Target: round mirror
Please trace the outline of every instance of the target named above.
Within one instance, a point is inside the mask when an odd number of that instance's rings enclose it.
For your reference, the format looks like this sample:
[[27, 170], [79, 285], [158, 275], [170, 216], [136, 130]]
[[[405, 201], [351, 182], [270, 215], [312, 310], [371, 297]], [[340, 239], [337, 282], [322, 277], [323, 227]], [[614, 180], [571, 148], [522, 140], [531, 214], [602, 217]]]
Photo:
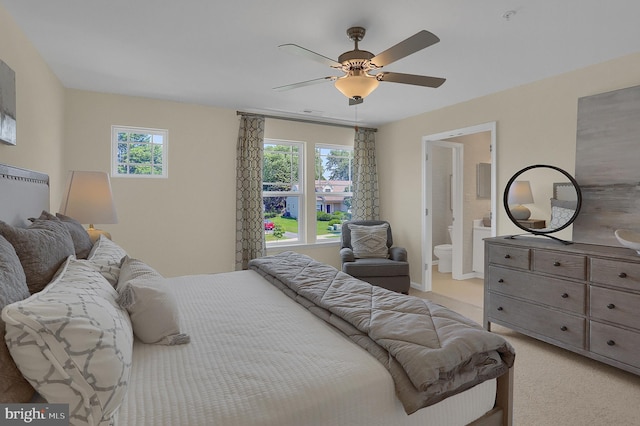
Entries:
[[582, 202], [582, 196], [579, 186], [574, 178], [567, 172], [557, 167], [549, 165], [533, 165], [524, 168], [513, 175], [506, 185], [503, 198], [503, 203], [508, 216], [515, 225], [530, 233], [543, 235], [559, 231], [569, 226], [576, 218], [580, 210]]

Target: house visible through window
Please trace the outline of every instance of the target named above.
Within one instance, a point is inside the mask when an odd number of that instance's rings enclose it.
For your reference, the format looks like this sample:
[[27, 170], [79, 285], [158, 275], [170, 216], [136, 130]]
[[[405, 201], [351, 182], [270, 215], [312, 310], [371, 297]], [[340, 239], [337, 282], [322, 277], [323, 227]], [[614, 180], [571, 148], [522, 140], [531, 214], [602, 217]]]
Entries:
[[164, 178], [168, 177], [167, 162], [168, 130], [116, 126], [112, 126], [112, 176], [144, 177], [155, 178]]
[[[265, 139], [263, 155], [263, 191], [264, 229], [267, 245], [306, 243], [319, 243], [339, 240], [342, 222], [351, 218], [352, 177], [353, 150], [351, 146], [315, 144], [315, 151], [309, 152], [308, 162], [313, 161], [314, 167], [303, 168], [306, 144], [301, 142], [284, 141]], [[305, 211], [307, 196], [314, 196], [316, 210]], [[313, 195], [305, 190], [305, 182], [313, 183]], [[305, 225], [307, 230], [315, 228], [315, 242], [305, 231]]]
[[301, 237], [304, 223], [304, 184], [303, 163], [304, 145], [299, 142], [265, 140], [263, 155], [263, 199], [265, 236], [267, 244], [281, 242], [294, 243], [304, 241]]
[[315, 152], [315, 174], [316, 216], [317, 242], [336, 241], [340, 236], [342, 223], [351, 218], [353, 156], [353, 147], [322, 145], [316, 145]]

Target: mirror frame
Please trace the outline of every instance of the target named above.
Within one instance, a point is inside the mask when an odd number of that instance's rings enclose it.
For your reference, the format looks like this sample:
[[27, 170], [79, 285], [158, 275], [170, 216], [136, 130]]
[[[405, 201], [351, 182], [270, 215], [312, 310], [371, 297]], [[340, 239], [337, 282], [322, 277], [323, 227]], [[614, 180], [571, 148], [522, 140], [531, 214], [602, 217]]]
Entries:
[[[563, 242], [569, 244], [569, 242], [563, 241], [555, 237], [548, 235], [549, 234], [557, 232], [566, 228], [574, 222], [580, 211], [582, 203], [582, 195], [580, 187], [574, 177], [564, 170], [556, 166], [540, 164], [536, 164], [524, 168], [515, 173], [506, 184], [503, 196], [503, 204], [507, 215], [514, 225], [527, 232], [536, 235], [544, 235]], [[547, 231], [538, 231], [534, 229], [527, 228], [518, 223], [511, 213], [508, 202], [508, 196], [510, 187], [517, 178], [525, 172], [535, 168], [549, 168], [557, 171], [564, 175], [573, 185], [576, 191], [577, 199], [577, 203], [575, 211], [571, 218], [564, 224], [560, 227]]]

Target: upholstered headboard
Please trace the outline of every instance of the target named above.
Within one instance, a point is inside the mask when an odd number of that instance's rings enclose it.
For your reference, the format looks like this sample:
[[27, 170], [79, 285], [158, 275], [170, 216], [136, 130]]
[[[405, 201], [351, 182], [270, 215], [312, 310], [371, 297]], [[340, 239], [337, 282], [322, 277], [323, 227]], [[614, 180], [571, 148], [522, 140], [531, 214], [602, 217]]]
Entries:
[[569, 201], [577, 201], [577, 194], [573, 183], [569, 182], [563, 182], [561, 183], [553, 183], [553, 198], [560, 200]]
[[27, 218], [32, 217], [38, 217], [43, 210], [49, 210], [50, 206], [49, 189], [49, 175], [4, 164], [0, 164], [0, 220], [15, 226], [24, 226], [28, 225]]

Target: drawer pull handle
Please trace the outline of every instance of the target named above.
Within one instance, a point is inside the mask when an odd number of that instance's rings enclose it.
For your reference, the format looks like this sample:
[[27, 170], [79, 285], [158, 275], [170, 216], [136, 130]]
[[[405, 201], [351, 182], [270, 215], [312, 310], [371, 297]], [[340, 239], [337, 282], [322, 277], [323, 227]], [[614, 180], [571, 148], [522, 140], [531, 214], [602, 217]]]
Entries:
[[558, 261], [554, 261], [553, 264], [553, 266], [557, 266], [556, 267], [561, 265], [562, 264]]
[[503, 311], [503, 306], [502, 308], [501, 306], [496, 309], [499, 311]]
[[566, 331], [569, 329], [565, 326], [563, 326], [559, 329], [561, 329], [561, 331]]
[[498, 279], [498, 283], [503, 283], [504, 281], [504, 279], [500, 278], [502, 279]]
[[570, 296], [566, 293], [564, 293], [560, 296], [563, 298], [567, 298]]
[[613, 340], [608, 340], [607, 343], [607, 345], [612, 346], [616, 345], [615, 344], [615, 341]]
[[607, 305], [608, 310], [609, 309], [613, 309], [615, 308], [615, 304], [611, 303]]
[[627, 274], [623, 272], [622, 272], [618, 274], [618, 277], [621, 278], [626, 278], [627, 276]]
[[512, 257], [508, 254], [507, 254], [503, 257], [506, 259], [510, 259]]

